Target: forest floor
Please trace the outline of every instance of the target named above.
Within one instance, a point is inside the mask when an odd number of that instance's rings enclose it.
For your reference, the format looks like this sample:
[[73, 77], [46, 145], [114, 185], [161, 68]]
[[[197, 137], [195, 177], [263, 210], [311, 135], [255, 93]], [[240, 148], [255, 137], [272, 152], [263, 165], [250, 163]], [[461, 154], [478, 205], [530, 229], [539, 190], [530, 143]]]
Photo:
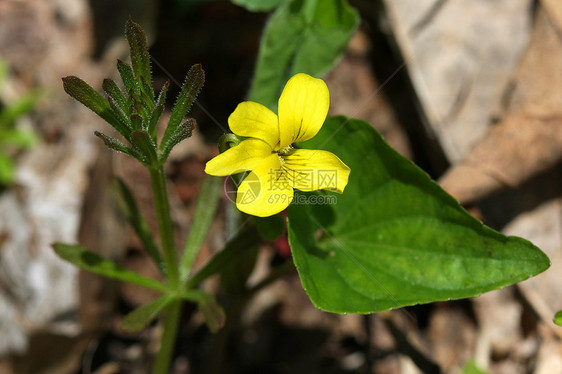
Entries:
[[[502, 374], [562, 374], [562, 329], [551, 322], [562, 301], [562, 7], [555, 0], [479, 1], [424, 1], [415, 12], [406, 0], [349, 1], [359, 9], [363, 20], [339, 64], [325, 77], [331, 93], [330, 113], [365, 119], [381, 132], [389, 144], [423, 168], [475, 216], [498, 231], [527, 238], [547, 253], [553, 263], [547, 272], [525, 282], [470, 299], [421, 305], [370, 315], [336, 315], [320, 311], [311, 304], [294, 270], [227, 310], [228, 326], [217, 334], [209, 333], [201, 316], [189, 304], [184, 307], [172, 373], [405, 373], [479, 373]], [[41, 89], [42, 100], [19, 124], [34, 129], [41, 140], [32, 148], [17, 155], [17, 183], [0, 191], [0, 374], [41, 373], [148, 373], [161, 331], [155, 323], [139, 334], [125, 334], [118, 325], [128, 312], [154, 298], [154, 293], [73, 270], [53, 255], [49, 245], [55, 241], [77, 242], [150, 277], [159, 275], [111, 202], [110, 175], [121, 175], [131, 186], [151, 226], [155, 228], [149, 177], [142, 167], [121, 154], [111, 154], [92, 133], [95, 129], [108, 130], [107, 125], [65, 95], [60, 77], [77, 74], [100, 91], [103, 77], [116, 77], [115, 60], [128, 58], [122, 31], [129, 14], [147, 30], [157, 88], [170, 78], [181, 82], [191, 64], [202, 63], [208, 78], [192, 114], [198, 122], [194, 135], [175, 150], [168, 168], [172, 213], [179, 243], [188, 232], [206, 161], [218, 153], [216, 141], [226, 127], [229, 113], [246, 97], [267, 14], [251, 13], [227, 1], [148, 0], [123, 2], [74, 0], [4, 0], [0, 2], [0, 56], [12, 69], [0, 93], [0, 101], [6, 103], [34, 89]], [[248, 283], [257, 284], [273, 269], [291, 261], [284, 238], [263, 244]], [[200, 266], [225, 243], [225, 206], [232, 203], [225, 197], [195, 266]], [[218, 281], [212, 277], [203, 287], [218, 292]], [[179, 89], [173, 85], [168, 97], [174, 97]]]

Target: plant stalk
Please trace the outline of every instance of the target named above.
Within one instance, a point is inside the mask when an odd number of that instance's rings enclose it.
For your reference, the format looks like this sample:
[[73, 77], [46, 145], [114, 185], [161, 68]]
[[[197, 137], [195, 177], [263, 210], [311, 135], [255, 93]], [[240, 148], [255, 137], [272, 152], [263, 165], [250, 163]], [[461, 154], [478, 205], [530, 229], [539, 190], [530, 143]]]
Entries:
[[169, 374], [171, 361], [174, 351], [174, 349], [181, 312], [181, 300], [176, 300], [169, 304], [164, 311], [164, 317], [163, 334], [161, 340], [161, 345], [153, 367], [153, 374]]
[[163, 255], [167, 270], [169, 287], [173, 289], [177, 289], [179, 285], [179, 263], [178, 256], [175, 244], [173, 228], [170, 213], [170, 209], [167, 192], [165, 175], [162, 165], [149, 167], [150, 174], [158, 225], [162, 245]]
[[[159, 231], [161, 239], [164, 260], [166, 265], [167, 273], [167, 279], [170, 289], [177, 289], [179, 286], [179, 261], [176, 249], [170, 211], [165, 174], [162, 165], [149, 167], [149, 168]], [[153, 369], [153, 374], [168, 374], [170, 365], [172, 359], [180, 316], [181, 306], [181, 301], [177, 300], [164, 309], [163, 334], [159, 351], [157, 355]]]

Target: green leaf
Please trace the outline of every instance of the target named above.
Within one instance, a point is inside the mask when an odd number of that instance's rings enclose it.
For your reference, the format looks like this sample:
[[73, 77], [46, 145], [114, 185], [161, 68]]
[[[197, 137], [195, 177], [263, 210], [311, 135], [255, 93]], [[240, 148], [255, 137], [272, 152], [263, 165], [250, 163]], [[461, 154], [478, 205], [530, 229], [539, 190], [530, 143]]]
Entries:
[[104, 276], [110, 278], [135, 284], [148, 288], [164, 292], [167, 290], [166, 286], [159, 282], [153, 279], [147, 278], [137, 273], [122, 267], [100, 256], [96, 253], [92, 252], [81, 246], [61, 243], [55, 243], [53, 246], [55, 251], [61, 258], [82, 269], [86, 270], [95, 274]]
[[143, 155], [145, 160], [144, 163], [149, 166], [154, 166], [158, 164], [158, 156], [156, 152], [156, 146], [151, 136], [145, 131], [135, 131], [131, 133], [131, 141], [134, 147]]
[[167, 91], [170, 85], [169, 79], [162, 88], [159, 95], [152, 114], [149, 119], [148, 131], [151, 135], [156, 142], [157, 133], [156, 128], [162, 114], [165, 108], [165, 103]]
[[18, 118], [27, 113], [31, 111], [35, 106], [41, 97], [41, 91], [37, 90], [34, 90], [20, 98], [15, 102], [5, 107], [0, 113], [0, 126], [13, 124]]
[[277, 7], [286, 0], [232, 0], [233, 3], [237, 5], [245, 8], [250, 11], [255, 12], [265, 12], [270, 11]]
[[132, 126], [131, 121], [128, 117], [125, 111], [110, 97], [108, 97], [107, 100], [116, 117], [117, 117], [123, 126], [129, 130], [129, 132]]
[[554, 323], [560, 326], [562, 326], [562, 310], [556, 313], [553, 322], [554, 320]]
[[[152, 113], [154, 103], [153, 102], [154, 99], [149, 99], [146, 94], [142, 91], [140, 93], [140, 98], [139, 102], [140, 106], [141, 110], [140, 108], [139, 114], [140, 112], [147, 121], [149, 117], [150, 116], [148, 115]], [[142, 87], [142, 82], [141, 85]]]
[[131, 191], [121, 178], [115, 177], [112, 183], [112, 188], [113, 196], [128, 221], [143, 244], [144, 248], [163, 274], [165, 274], [165, 266], [151, 231], [139, 208]]
[[127, 154], [135, 158], [142, 160], [142, 157], [136, 150], [132, 149], [119, 141], [99, 131], [95, 131], [94, 134], [102, 140], [107, 147], [115, 151]]
[[187, 75], [181, 91], [177, 98], [167, 127], [161, 143], [161, 148], [167, 146], [169, 139], [175, 136], [177, 127], [178, 127], [183, 119], [189, 111], [203, 85], [205, 78], [205, 74], [200, 64], [196, 64], [191, 67]]
[[87, 107], [111, 125], [127, 139], [129, 136], [130, 130], [124, 125], [114, 113], [108, 101], [90, 86], [80, 78], [73, 76], [63, 78], [63, 82], [64, 90], [72, 97]]
[[132, 67], [138, 82], [139, 82], [142, 92], [147, 96], [151, 104], [154, 104], [154, 92], [152, 87], [150, 59], [147, 46], [146, 37], [142, 28], [130, 18], [127, 23], [125, 32], [130, 48]]
[[7, 155], [0, 151], [0, 185], [8, 185], [12, 183], [14, 178], [15, 172], [15, 168], [14, 163], [11, 158]]
[[205, 319], [207, 326], [212, 333], [217, 333], [224, 325], [226, 316], [223, 309], [216, 301], [214, 297], [206, 292], [198, 290], [190, 290], [181, 294], [182, 297], [187, 300], [196, 302]]
[[139, 84], [135, 77], [134, 72], [131, 66], [122, 60], [118, 60], [117, 64], [117, 68], [123, 82], [126, 91], [130, 100], [133, 96], [140, 95], [140, 89]]
[[192, 135], [192, 131], [196, 124], [195, 119], [189, 118], [180, 125], [176, 127], [175, 132], [172, 136], [168, 138], [164, 141], [164, 138], [160, 146], [161, 150], [160, 161], [163, 162], [168, 158], [171, 151], [177, 144], [184, 140]]
[[[305, 148], [329, 150], [339, 157], [351, 168], [349, 183], [342, 195], [331, 193], [321, 195], [299, 193], [288, 212], [289, 240], [303, 286], [316, 306], [324, 310], [339, 313], [368, 313], [422, 303], [471, 297], [524, 280], [549, 268], [549, 259], [539, 249], [526, 240], [516, 237], [507, 237], [487, 227], [470, 215], [449, 195], [438, 186], [427, 174], [387, 145], [380, 135], [366, 122], [340, 116], [328, 118], [319, 134], [314, 138], [300, 145]], [[338, 200], [336, 204], [322, 204], [334, 198]]]
[[125, 317], [121, 323], [121, 327], [124, 331], [132, 333], [141, 331], [143, 329], [159, 315], [164, 309], [167, 306], [175, 299], [171, 294], [165, 294], [147, 304], [134, 310]]
[[129, 112], [133, 114], [137, 114], [141, 116], [144, 121], [148, 122], [149, 114], [150, 110], [147, 108], [146, 101], [144, 98], [144, 95], [141, 94], [140, 96], [133, 93], [129, 97], [129, 104], [130, 102]]
[[31, 131], [21, 130], [17, 128], [9, 128], [7, 129], [0, 129], [0, 144], [4, 146], [13, 146], [21, 148], [28, 148], [32, 146], [37, 140], [37, 135]]
[[127, 99], [117, 85], [112, 79], [106, 78], [101, 85], [103, 89], [106, 93], [121, 109], [121, 111], [125, 113], [125, 118], [128, 114], [128, 108]]
[[167, 92], [169, 88], [170, 84], [170, 80], [167, 80], [163, 86], [159, 94], [157, 101], [155, 105], [164, 105], [166, 100]]
[[144, 130], [143, 127], [143, 119], [140, 114], [135, 113], [130, 116], [130, 118], [133, 131], [134, 130]]
[[273, 109], [277, 107], [277, 101], [284, 85], [291, 76], [298, 73], [306, 73], [313, 76], [320, 76], [328, 72], [341, 56], [348, 42], [359, 23], [359, 18], [357, 12], [347, 4], [345, 0], [289, 0], [281, 4], [270, 19], [266, 27], [260, 46], [256, 70], [249, 95], [250, 99]]
[[205, 239], [218, 207], [223, 186], [223, 178], [207, 175], [199, 193], [193, 217], [193, 223], [186, 241], [180, 265], [180, 278], [182, 282], [186, 280], [188, 275]]
[[156, 143], [157, 141], [157, 130], [156, 132], [157, 125], [163, 112], [166, 106], [162, 105], [157, 105], [154, 109], [148, 121], [148, 129], [146, 129]]

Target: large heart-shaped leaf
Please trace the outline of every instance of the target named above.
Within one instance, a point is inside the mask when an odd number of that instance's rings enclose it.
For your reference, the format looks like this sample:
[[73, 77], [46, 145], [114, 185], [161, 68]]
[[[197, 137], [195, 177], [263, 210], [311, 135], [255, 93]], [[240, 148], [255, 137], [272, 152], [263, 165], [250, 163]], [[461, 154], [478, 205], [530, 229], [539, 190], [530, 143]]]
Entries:
[[368, 123], [339, 116], [328, 118], [321, 131], [315, 138], [301, 144], [303, 148], [328, 150], [338, 155], [351, 169], [349, 182], [343, 194], [298, 194], [289, 210], [289, 240], [304, 289], [318, 308], [337, 313], [369, 313], [421, 303], [478, 296], [481, 293], [524, 280], [545, 270], [549, 265], [549, 260], [539, 249], [526, 240], [516, 237], [507, 237], [485, 226], [469, 214], [419, 168], [392, 149]]

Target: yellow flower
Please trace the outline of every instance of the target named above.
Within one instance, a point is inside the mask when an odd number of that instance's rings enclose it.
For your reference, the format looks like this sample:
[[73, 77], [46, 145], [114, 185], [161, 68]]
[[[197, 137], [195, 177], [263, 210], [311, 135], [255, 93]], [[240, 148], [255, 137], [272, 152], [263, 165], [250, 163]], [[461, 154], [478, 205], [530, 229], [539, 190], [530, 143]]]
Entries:
[[310, 139], [316, 135], [324, 123], [329, 107], [329, 92], [325, 82], [305, 74], [297, 74], [288, 81], [278, 102], [278, 116], [263, 105], [253, 102], [241, 102], [227, 120], [231, 131], [238, 136], [246, 139], [209, 161], [206, 165], [205, 172], [211, 175], [224, 176], [247, 171], [252, 171], [238, 187], [236, 205], [242, 212], [261, 217], [270, 216], [284, 210], [293, 200], [294, 190], [311, 191], [322, 189], [327, 189], [342, 193], [347, 184], [350, 168], [331, 152], [319, 150], [295, 149], [292, 144]]

